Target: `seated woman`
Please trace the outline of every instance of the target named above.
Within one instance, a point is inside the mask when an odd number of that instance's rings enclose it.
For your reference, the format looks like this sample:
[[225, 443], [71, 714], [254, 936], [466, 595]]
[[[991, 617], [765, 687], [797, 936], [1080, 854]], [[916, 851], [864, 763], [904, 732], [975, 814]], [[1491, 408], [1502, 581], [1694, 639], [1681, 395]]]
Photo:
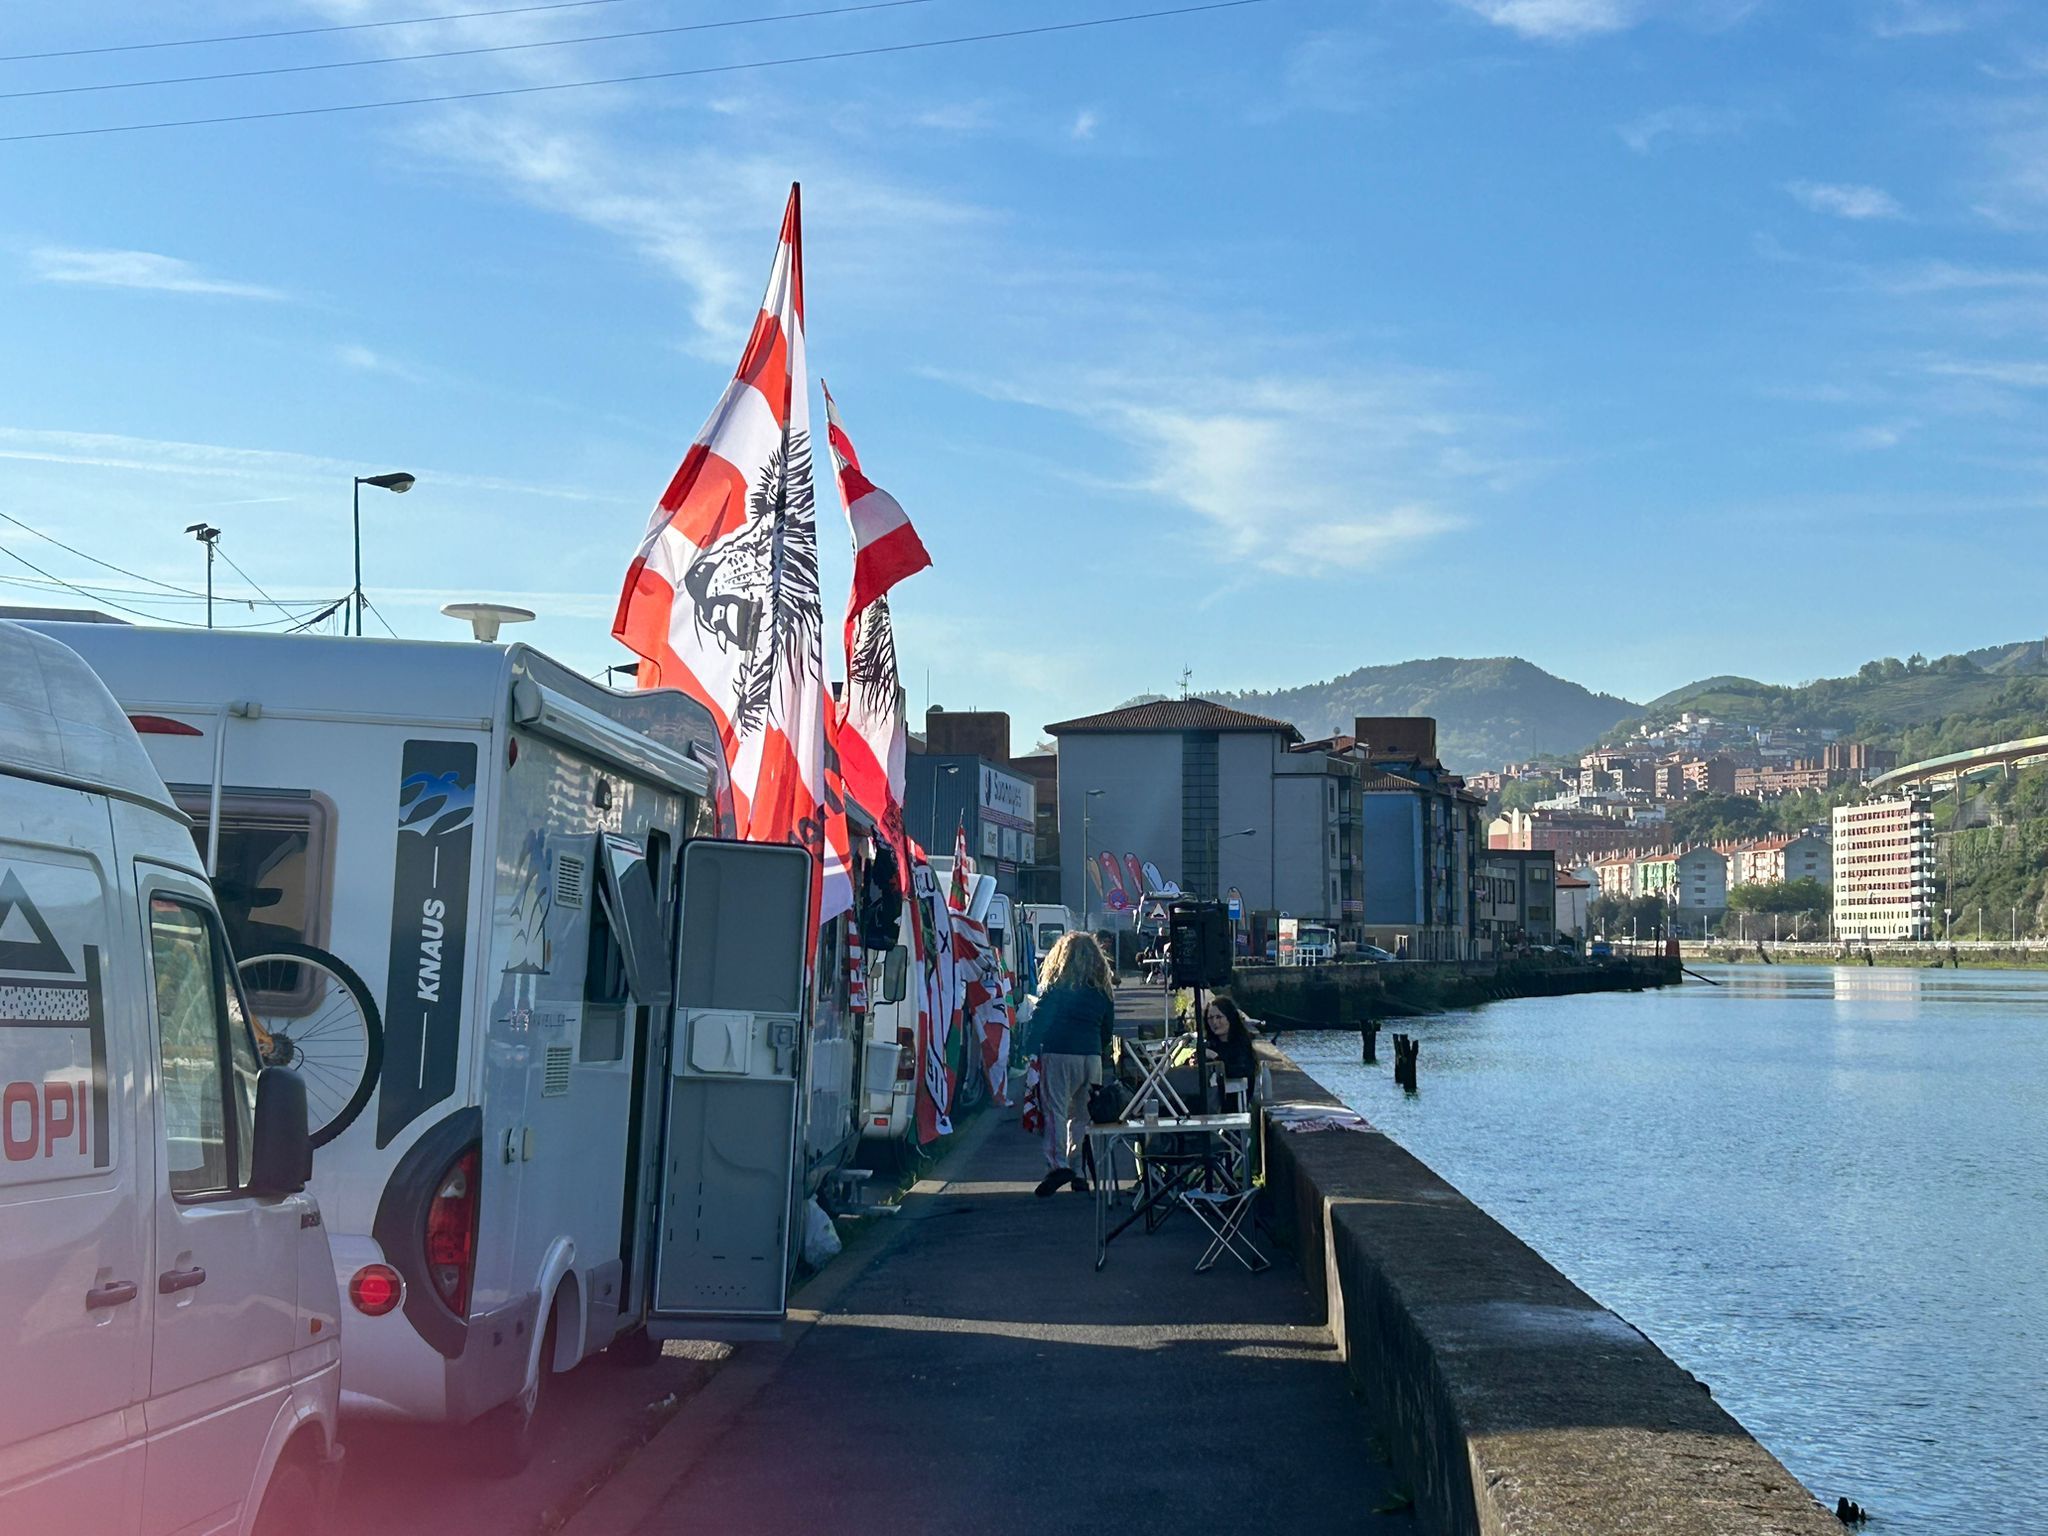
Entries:
[[1221, 1064], [1224, 1079], [1242, 1079], [1249, 1085], [1257, 1078], [1259, 1064], [1246, 1018], [1234, 1001], [1219, 994], [1209, 999], [1204, 1010], [1206, 1047], [1211, 1059]]

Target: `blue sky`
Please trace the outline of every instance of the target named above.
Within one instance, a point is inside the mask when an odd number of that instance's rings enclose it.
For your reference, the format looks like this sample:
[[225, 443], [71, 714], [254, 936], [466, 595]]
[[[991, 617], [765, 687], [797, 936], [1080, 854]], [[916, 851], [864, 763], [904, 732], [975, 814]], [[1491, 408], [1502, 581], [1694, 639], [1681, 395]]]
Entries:
[[[619, 658], [607, 621], [647, 511], [724, 385], [757, 302], [788, 181], [805, 183], [811, 365], [830, 380], [868, 471], [906, 505], [938, 562], [895, 599], [912, 705], [1010, 709], [1021, 750], [1043, 723], [1149, 690], [1289, 685], [1409, 656], [1519, 654], [1580, 682], [1640, 699], [1711, 672], [1787, 681], [2043, 633], [2042, 484], [2048, 469], [2048, 20], [2017, 0], [1275, 0], [1246, 8], [1038, 37], [629, 86], [169, 131], [0, 143], [0, 511], [159, 581], [196, 582], [195, 519], [273, 596], [314, 601], [348, 587], [348, 476], [411, 469], [410, 496], [365, 492], [367, 586], [401, 634], [454, 637], [441, 601], [496, 596], [540, 609], [532, 639], [586, 669]], [[831, 0], [611, 0], [581, 8], [212, 46], [0, 63], [0, 93], [332, 61], [347, 67], [254, 79], [0, 99], [0, 135], [501, 88], [863, 48], [1150, 9], [1161, 0], [941, 0], [704, 32], [398, 63], [391, 56], [814, 10]], [[339, 0], [165, 8], [87, 1], [11, 14], [5, 54], [435, 15], [508, 0]], [[4, 523], [0, 545], [59, 575], [132, 586]], [[844, 521], [821, 483], [828, 610], [845, 590]]]

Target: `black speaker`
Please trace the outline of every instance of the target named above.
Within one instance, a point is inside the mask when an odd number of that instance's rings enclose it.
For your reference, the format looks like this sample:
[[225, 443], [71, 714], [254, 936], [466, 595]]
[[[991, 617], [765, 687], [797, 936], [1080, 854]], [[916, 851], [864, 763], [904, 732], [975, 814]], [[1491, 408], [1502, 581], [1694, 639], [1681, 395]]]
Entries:
[[1169, 940], [1171, 947], [1171, 981], [1178, 986], [1218, 987], [1228, 985], [1232, 979], [1233, 947], [1229, 920], [1223, 904], [1216, 902], [1174, 902], [1169, 911]]

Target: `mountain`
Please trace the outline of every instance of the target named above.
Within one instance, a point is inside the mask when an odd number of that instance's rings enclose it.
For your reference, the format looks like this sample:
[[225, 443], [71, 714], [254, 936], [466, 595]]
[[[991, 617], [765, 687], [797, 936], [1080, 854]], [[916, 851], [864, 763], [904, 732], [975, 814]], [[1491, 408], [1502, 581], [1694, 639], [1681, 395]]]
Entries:
[[1206, 695], [1233, 707], [1289, 720], [1310, 737], [1351, 732], [1355, 716], [1430, 715], [1438, 720], [1438, 754], [1452, 770], [1470, 772], [1553, 753], [1576, 753], [1624, 719], [1641, 715], [1643, 707], [1607, 694], [1597, 694], [1515, 657], [1478, 659], [1440, 658], [1361, 668], [1327, 681], [1287, 689]]
[[2025, 641], [1937, 658], [1886, 658], [1865, 663], [1854, 676], [1821, 679], [1793, 686], [1772, 685], [1736, 676], [1715, 676], [1672, 690], [1644, 707], [1638, 718], [1622, 721], [1605, 739], [1616, 743], [1633, 734], [1638, 724], [1665, 725], [1687, 710], [1734, 724], [1838, 731], [1855, 739], [1900, 749], [1909, 760], [1986, 742], [2048, 732], [2048, 647], [2039, 641]]

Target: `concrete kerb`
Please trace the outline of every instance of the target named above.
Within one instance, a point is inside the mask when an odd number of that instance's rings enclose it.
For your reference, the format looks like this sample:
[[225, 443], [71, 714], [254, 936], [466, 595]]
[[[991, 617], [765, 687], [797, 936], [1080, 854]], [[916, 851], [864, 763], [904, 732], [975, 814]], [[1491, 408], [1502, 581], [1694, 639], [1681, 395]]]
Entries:
[[684, 1403], [674, 1416], [580, 1507], [561, 1529], [560, 1536], [628, 1536], [661, 1506], [734, 1420], [779, 1373], [818, 1321], [854, 1282], [898, 1244], [950, 1184], [939, 1172], [980, 1145], [1005, 1118], [1000, 1110], [985, 1109], [964, 1129], [949, 1139], [930, 1173], [912, 1185], [900, 1203], [900, 1215], [850, 1239], [838, 1259], [802, 1284], [792, 1295], [783, 1337], [772, 1344], [739, 1346], [706, 1385]]
[[[1267, 1225], [1294, 1250], [1312, 1287], [1328, 1296], [1330, 1329], [1426, 1530], [1448, 1533], [1557, 1533], [1561, 1536], [1617, 1536], [1649, 1530], [1768, 1536], [1819, 1536], [1841, 1529], [1805, 1488], [1688, 1374], [1631, 1325], [1590, 1297], [1418, 1160], [1379, 1132], [1282, 1133], [1266, 1124]], [[1338, 1103], [1277, 1050], [1270, 1051], [1277, 1102]]]

